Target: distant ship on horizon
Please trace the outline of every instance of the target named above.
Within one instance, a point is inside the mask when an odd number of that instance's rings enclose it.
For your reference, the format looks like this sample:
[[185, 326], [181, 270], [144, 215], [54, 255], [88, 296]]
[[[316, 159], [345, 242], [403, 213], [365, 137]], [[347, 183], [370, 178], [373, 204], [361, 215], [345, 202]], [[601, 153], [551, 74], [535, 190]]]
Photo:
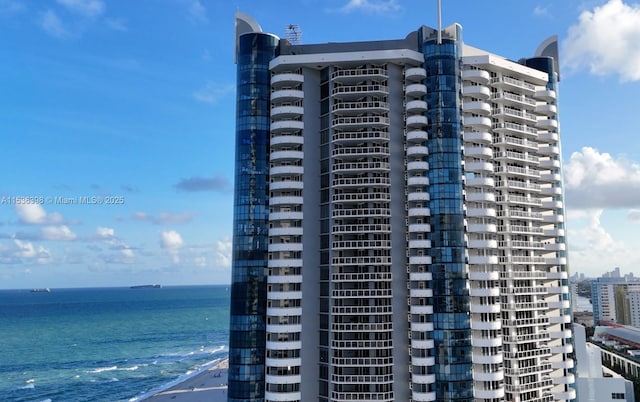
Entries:
[[130, 289], [135, 289], [152, 288], [162, 288], [162, 285], [160, 284], [147, 284], [145, 285], [140, 285], [130, 286]]
[[50, 288], [34, 288], [30, 290], [32, 291], [30, 292], [42, 292], [47, 293], [51, 292]]

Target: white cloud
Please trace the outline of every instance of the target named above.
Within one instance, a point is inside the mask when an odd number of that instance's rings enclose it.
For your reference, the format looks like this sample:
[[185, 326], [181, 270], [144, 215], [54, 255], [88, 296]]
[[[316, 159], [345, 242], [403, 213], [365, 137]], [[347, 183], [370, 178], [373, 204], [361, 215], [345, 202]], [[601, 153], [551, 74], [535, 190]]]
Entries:
[[197, 22], [207, 22], [208, 18], [206, 12], [206, 8], [201, 4], [199, 0], [193, 0], [189, 3], [188, 10], [189, 16], [192, 21]]
[[173, 230], [163, 231], [162, 230], [161, 235], [160, 244], [162, 248], [166, 250], [171, 256], [174, 264], [180, 264], [180, 249], [184, 246], [184, 242], [181, 236], [178, 232]]
[[161, 231], [161, 248], [169, 250], [178, 250], [184, 246], [184, 242], [181, 236], [178, 232], [173, 230], [167, 231]]
[[68, 226], [64, 225], [59, 226], [46, 226], [41, 229], [41, 236], [42, 240], [64, 241], [68, 241], [75, 240], [78, 236], [70, 230]]
[[640, 5], [636, 4], [629, 5], [620, 0], [609, 0], [607, 3], [590, 11], [585, 11], [580, 15], [578, 24], [569, 27], [568, 36], [563, 45], [563, 58], [566, 65], [572, 69], [579, 69], [586, 65], [591, 73], [599, 75], [616, 74], [624, 81], [640, 80]]
[[592, 275], [599, 275], [611, 267], [620, 266], [635, 266], [638, 262], [638, 256], [633, 247], [615, 239], [605, 228], [601, 223], [602, 209], [588, 210], [581, 220], [570, 222], [570, 228], [568, 232], [570, 265], [573, 272], [580, 272]]
[[629, 220], [636, 223], [640, 223], [640, 210], [636, 209], [632, 209], [628, 211], [627, 218]]
[[386, 13], [401, 10], [401, 6], [398, 4], [397, 0], [382, 0], [378, 1], [372, 0], [349, 0], [349, 2], [338, 10], [339, 12], [348, 13], [354, 11], [363, 11], [373, 13]]
[[85, 17], [96, 17], [103, 13], [104, 9], [104, 3], [100, 0], [57, 0], [58, 4], [62, 5], [70, 11], [81, 15]]
[[535, 7], [533, 11], [533, 14], [537, 16], [545, 16], [549, 15], [549, 12], [548, 7], [539, 6], [539, 5]]
[[227, 237], [224, 238], [216, 242], [216, 247], [215, 261], [216, 265], [224, 267], [231, 267], [232, 247], [232, 241]]
[[115, 31], [125, 32], [128, 31], [128, 28], [125, 20], [116, 18], [107, 18], [105, 21], [107, 27]]
[[49, 224], [62, 222], [63, 218], [59, 213], [47, 213], [40, 204], [16, 204], [15, 209], [21, 223], [32, 224]]
[[207, 82], [206, 85], [192, 94], [195, 99], [201, 102], [215, 104], [224, 97], [234, 92], [235, 86], [231, 84], [221, 85], [216, 84], [212, 82]]
[[11, 246], [4, 246], [0, 247], [0, 262], [12, 264], [27, 263], [46, 264], [51, 262], [52, 260], [51, 252], [47, 249], [41, 246], [36, 247], [30, 242], [22, 241], [15, 238]]
[[132, 214], [132, 218], [135, 220], [148, 222], [159, 225], [166, 224], [178, 224], [187, 223], [193, 219], [196, 215], [196, 213], [191, 211], [180, 212], [178, 213], [173, 213], [162, 211], [156, 216], [150, 215], [145, 212], [137, 211]]
[[565, 187], [567, 195], [567, 203], [572, 208], [627, 208], [640, 207], [640, 165], [620, 157], [615, 160], [609, 153], [601, 153], [592, 147], [584, 147], [581, 152], [574, 152], [564, 167], [565, 181]]
[[67, 30], [64, 26], [62, 22], [55, 12], [51, 10], [47, 10], [47, 11], [43, 13], [40, 22], [40, 26], [49, 34], [55, 37], [60, 38], [64, 38], [70, 35]]
[[114, 236], [116, 231], [112, 228], [104, 227], [97, 227], [96, 230], [96, 235], [101, 238], [110, 238]]

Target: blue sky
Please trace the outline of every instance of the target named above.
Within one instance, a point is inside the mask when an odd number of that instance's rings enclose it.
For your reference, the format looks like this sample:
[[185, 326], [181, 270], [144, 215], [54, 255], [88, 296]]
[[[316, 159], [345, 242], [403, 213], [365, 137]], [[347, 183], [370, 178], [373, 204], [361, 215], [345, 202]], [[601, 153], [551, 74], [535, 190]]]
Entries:
[[[299, 24], [303, 43], [401, 38], [422, 25], [436, 26], [435, 1], [401, 0], [301, 0], [296, 2], [195, 0], [0, 0], [0, 288], [123, 286], [146, 283], [181, 284], [230, 283], [235, 96], [234, 11], [250, 14], [268, 31], [283, 37], [287, 24]], [[443, 0], [443, 24], [462, 23], [464, 42], [512, 59], [531, 56], [540, 42], [554, 33], [561, 39], [562, 79], [560, 85], [560, 105], [571, 271], [596, 276], [617, 266], [624, 272], [632, 272], [640, 266], [640, 144], [637, 118], [640, 114], [640, 3], [628, 1], [548, 0], [493, 1]], [[17, 205], [12, 197], [35, 197], [42, 205]], [[102, 203], [65, 204], [61, 201], [83, 199]]]

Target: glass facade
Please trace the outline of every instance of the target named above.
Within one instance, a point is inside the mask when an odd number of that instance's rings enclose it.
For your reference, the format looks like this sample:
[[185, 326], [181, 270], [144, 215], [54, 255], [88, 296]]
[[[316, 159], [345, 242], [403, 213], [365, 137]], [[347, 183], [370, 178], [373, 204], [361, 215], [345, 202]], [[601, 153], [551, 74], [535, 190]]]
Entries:
[[270, 78], [269, 63], [276, 55], [278, 38], [272, 35], [260, 33], [248, 33], [239, 37], [237, 75], [236, 149], [233, 246], [230, 323], [228, 390], [228, 402], [264, 401], [264, 386], [268, 238], [268, 197], [270, 106]]
[[428, 155], [430, 192], [431, 230], [429, 237], [432, 246], [428, 251], [433, 260], [430, 268], [432, 275], [431, 287], [433, 292], [433, 325], [436, 389], [436, 400], [441, 401], [473, 401], [472, 357], [468, 278], [466, 254], [464, 216], [462, 134], [461, 120], [460, 35], [458, 30], [457, 40], [446, 38], [439, 45], [433, 38], [424, 42], [425, 67], [427, 74], [426, 80], [429, 91], [427, 97], [429, 126]]

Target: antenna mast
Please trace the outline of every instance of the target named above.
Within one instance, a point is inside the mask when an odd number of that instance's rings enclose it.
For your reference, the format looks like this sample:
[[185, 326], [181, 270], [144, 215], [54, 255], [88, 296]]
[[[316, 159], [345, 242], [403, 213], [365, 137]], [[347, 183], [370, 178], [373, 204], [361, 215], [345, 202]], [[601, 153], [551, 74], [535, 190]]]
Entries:
[[437, 6], [437, 44], [442, 44], [442, 28], [441, 7], [441, 0], [436, 0]]

